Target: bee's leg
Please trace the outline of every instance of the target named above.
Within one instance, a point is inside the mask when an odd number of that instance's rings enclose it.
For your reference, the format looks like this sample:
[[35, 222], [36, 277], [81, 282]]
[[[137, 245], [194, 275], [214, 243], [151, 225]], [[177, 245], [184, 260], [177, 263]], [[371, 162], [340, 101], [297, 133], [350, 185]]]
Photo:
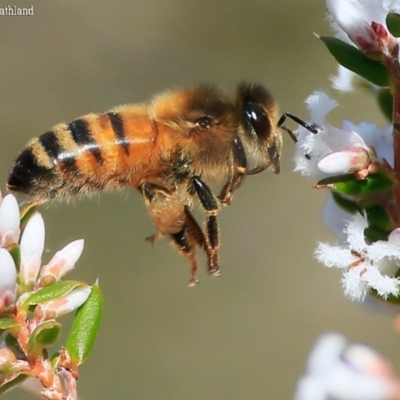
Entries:
[[174, 246], [178, 252], [189, 260], [191, 267], [189, 278], [189, 286], [195, 286], [198, 282], [197, 276], [198, 266], [198, 261], [197, 256], [195, 250], [195, 243], [192, 238], [188, 231], [187, 227], [184, 227], [181, 231], [176, 233], [170, 234]]
[[238, 136], [232, 137], [231, 150], [231, 165], [232, 173], [230, 178], [225, 184], [222, 189], [220, 194], [218, 197], [224, 205], [230, 205], [232, 201], [234, 191], [240, 186], [246, 174], [247, 168], [247, 159], [242, 142]]
[[217, 200], [207, 185], [197, 176], [193, 176], [191, 180], [198, 196], [207, 215], [207, 218], [205, 224], [205, 243], [209, 261], [209, 273], [216, 276], [220, 275], [219, 262], [219, 233], [217, 217], [216, 217], [219, 211], [219, 205]]
[[158, 232], [146, 239], [152, 243], [159, 238], [168, 235], [171, 237], [174, 247], [178, 252], [189, 260], [191, 266], [191, 270], [189, 278], [189, 285], [193, 287], [197, 282], [196, 274], [198, 269], [198, 262], [195, 250], [196, 244], [203, 248], [205, 247], [205, 242], [204, 235], [197, 223], [191, 215], [187, 208], [179, 199], [176, 192], [171, 192], [166, 188], [157, 184], [149, 183], [144, 183], [140, 189], [143, 195], [149, 215], [156, 227]]

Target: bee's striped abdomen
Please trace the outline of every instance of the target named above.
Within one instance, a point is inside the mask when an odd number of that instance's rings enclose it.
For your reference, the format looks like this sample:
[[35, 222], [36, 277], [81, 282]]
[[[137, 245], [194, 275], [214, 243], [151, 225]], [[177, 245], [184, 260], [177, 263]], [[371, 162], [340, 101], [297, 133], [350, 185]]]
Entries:
[[38, 199], [60, 197], [120, 186], [129, 183], [131, 178], [135, 173], [137, 166], [143, 164], [143, 160], [131, 153], [150, 154], [153, 137], [153, 133], [147, 116], [141, 115], [141, 121], [149, 128], [145, 130], [145, 135], [138, 133], [138, 141], [134, 131], [128, 140], [126, 130], [128, 124], [120, 112], [114, 111], [99, 115], [91, 114], [75, 120], [67, 124], [59, 124], [37, 138], [32, 139], [23, 151], [17, 158], [9, 174], [8, 189], [24, 193]]

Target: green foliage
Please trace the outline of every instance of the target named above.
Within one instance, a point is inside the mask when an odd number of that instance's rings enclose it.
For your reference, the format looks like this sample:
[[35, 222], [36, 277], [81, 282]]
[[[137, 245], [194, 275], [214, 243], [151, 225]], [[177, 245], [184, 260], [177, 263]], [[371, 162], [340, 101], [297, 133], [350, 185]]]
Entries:
[[389, 74], [385, 66], [378, 61], [369, 58], [357, 48], [338, 39], [333, 37], [321, 36], [320, 39], [323, 42], [339, 64], [357, 74], [376, 85], [382, 87], [388, 87], [390, 80]]
[[72, 327], [66, 342], [66, 348], [70, 356], [72, 361], [78, 365], [82, 364], [87, 358], [92, 348], [97, 335], [102, 315], [103, 307], [103, 296], [97, 283], [92, 288], [90, 296], [84, 304], [78, 309], [73, 322]]

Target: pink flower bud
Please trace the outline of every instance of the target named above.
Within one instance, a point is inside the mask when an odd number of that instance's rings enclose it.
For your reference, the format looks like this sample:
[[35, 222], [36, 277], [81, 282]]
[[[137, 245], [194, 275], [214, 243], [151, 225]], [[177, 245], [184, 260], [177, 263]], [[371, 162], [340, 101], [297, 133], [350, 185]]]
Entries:
[[54, 282], [58, 281], [75, 267], [75, 264], [81, 255], [84, 245], [84, 240], [80, 239], [72, 242], [56, 253], [47, 265], [43, 266], [41, 270], [40, 279], [41, 284], [44, 285]]
[[0, 249], [0, 313], [8, 310], [12, 308], [16, 299], [17, 289], [16, 285], [17, 273], [14, 261], [8, 251], [4, 249]]
[[353, 149], [332, 153], [320, 160], [318, 164], [318, 168], [323, 172], [329, 174], [340, 174], [354, 172], [367, 168], [370, 161], [370, 157], [368, 153], [365, 149], [361, 148], [353, 148]]
[[50, 319], [54, 319], [61, 316], [71, 312], [75, 310], [81, 306], [87, 300], [89, 296], [91, 291], [91, 287], [85, 286], [87, 287], [81, 287], [72, 291], [66, 295], [62, 297], [37, 306], [35, 310], [35, 317], [36, 321], [42, 321]]

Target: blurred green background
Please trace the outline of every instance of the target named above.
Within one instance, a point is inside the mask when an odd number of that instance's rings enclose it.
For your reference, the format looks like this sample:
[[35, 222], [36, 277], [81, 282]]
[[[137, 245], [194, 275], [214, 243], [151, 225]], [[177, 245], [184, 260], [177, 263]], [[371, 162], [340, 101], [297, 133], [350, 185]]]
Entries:
[[[289, 399], [304, 368], [308, 352], [318, 335], [329, 330], [337, 330], [390, 356], [399, 344], [390, 318], [351, 303], [342, 297], [339, 272], [327, 270], [317, 264], [312, 255], [317, 240], [334, 240], [321, 224], [321, 210], [327, 193], [311, 189], [314, 182], [293, 173], [293, 143], [285, 136], [282, 172], [278, 177], [268, 172], [249, 178], [238, 192], [231, 207], [223, 209], [220, 215], [222, 238], [221, 263], [222, 278], [208, 278], [202, 256], [201, 284], [194, 288], [187, 288], [188, 263], [171, 250], [167, 241], [159, 242], [153, 248], [143, 239], [154, 231], [138, 193], [128, 190], [118, 194], [103, 194], [95, 199], [56, 205], [42, 209], [47, 231], [45, 262], [56, 251], [73, 239], [85, 237], [85, 250], [72, 277], [90, 282], [99, 279], [105, 298], [104, 320], [93, 354], [82, 368], [79, 389], [81, 399], [191, 399], [196, 400]], [[7, 172], [15, 156], [30, 138], [43, 132], [56, 123], [69, 120], [89, 112], [99, 112], [124, 103], [141, 101], [162, 90], [200, 82], [213, 82], [233, 91], [237, 82], [245, 79], [266, 84], [276, 96], [282, 109], [308, 119], [303, 100], [315, 89], [328, 88], [337, 65], [312, 33], [327, 34], [329, 29], [323, 0], [271, 1], [266, 0], [226, 1], [207, 0], [85, 1], [47, 1], [25, 2], [20, 0], [14, 5], [21, 7], [34, 6], [34, 17], [0, 17], [0, 168], [2, 172], [0, 186], [4, 191]], [[330, 120], [337, 123], [346, 116], [356, 122], [367, 119], [382, 123], [371, 99], [363, 95], [342, 95], [329, 90], [345, 107], [337, 109]], [[5, 395], [6, 399], [29, 399], [29, 395], [17, 390]]]

